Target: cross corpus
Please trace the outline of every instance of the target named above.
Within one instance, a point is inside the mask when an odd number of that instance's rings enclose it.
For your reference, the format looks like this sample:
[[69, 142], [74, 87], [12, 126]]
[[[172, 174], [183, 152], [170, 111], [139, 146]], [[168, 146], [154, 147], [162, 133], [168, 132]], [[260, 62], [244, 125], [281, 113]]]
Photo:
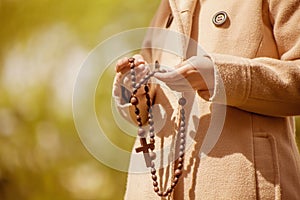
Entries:
[[147, 167], [150, 167], [151, 165], [151, 159], [149, 153], [149, 149], [153, 150], [154, 149], [154, 145], [155, 144], [151, 143], [148, 144], [145, 138], [140, 138], [140, 142], [142, 146], [135, 149], [137, 153], [142, 152], [143, 152], [144, 157], [146, 164]]

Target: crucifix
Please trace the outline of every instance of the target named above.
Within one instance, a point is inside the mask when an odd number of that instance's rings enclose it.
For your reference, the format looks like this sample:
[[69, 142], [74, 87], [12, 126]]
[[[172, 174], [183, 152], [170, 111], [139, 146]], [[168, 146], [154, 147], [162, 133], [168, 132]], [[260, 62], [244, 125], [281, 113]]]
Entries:
[[135, 149], [137, 153], [142, 152], [143, 152], [144, 157], [146, 164], [147, 167], [150, 167], [151, 165], [151, 159], [149, 153], [149, 149], [154, 150], [154, 145], [155, 144], [151, 143], [148, 144], [145, 138], [140, 138], [140, 140], [141, 146], [136, 148], [137, 149]]

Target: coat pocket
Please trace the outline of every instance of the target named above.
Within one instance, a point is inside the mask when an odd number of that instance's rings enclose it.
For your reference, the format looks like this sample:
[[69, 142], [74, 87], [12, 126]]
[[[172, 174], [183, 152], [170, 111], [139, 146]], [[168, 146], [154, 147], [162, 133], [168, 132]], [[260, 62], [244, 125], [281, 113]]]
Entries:
[[262, 134], [254, 137], [254, 156], [256, 176], [256, 183], [257, 199], [266, 199], [279, 200], [281, 195], [280, 194], [280, 179], [278, 159], [276, 144], [275, 138], [271, 135], [266, 134]]

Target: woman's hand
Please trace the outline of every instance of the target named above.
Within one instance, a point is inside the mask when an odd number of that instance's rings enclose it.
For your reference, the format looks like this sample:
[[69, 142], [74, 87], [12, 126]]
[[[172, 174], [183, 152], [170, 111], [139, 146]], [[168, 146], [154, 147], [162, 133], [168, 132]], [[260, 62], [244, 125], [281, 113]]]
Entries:
[[158, 79], [166, 83], [166, 84], [170, 89], [181, 92], [193, 90], [196, 90], [203, 98], [208, 99], [212, 95], [212, 91], [214, 88], [214, 69], [212, 61], [208, 57], [204, 56], [193, 56], [179, 65], [174, 68], [176, 69], [163, 73], [156, 73], [155, 76]]
[[[117, 73], [117, 76], [122, 76], [122, 78], [125, 74], [125, 76], [123, 80], [123, 84], [128, 85], [130, 85], [130, 77], [129, 73], [130, 69], [130, 64], [127, 57], [125, 57], [117, 61], [116, 67], [115, 69]], [[133, 55], [134, 61], [136, 73], [136, 78], [137, 82], [146, 75], [149, 71], [149, 67], [148, 67], [146, 62], [143, 57], [139, 54]]]

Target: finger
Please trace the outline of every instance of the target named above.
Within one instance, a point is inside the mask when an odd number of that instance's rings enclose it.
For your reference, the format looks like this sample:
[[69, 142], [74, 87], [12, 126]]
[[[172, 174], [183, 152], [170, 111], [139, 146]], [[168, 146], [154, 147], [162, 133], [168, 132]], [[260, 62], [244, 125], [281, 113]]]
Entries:
[[175, 85], [171, 84], [167, 84], [168, 87], [172, 90], [179, 92], [187, 92], [194, 91], [194, 90], [190, 84], [181, 84]]
[[115, 71], [117, 72], [121, 72], [123, 74], [127, 72], [130, 68], [130, 64], [127, 57], [123, 57], [125, 58], [120, 59], [117, 61]]
[[153, 76], [156, 78], [164, 82], [173, 82], [178, 81], [184, 79], [185, 79], [186, 76], [191, 67], [190, 65], [185, 65], [181, 67], [171, 71], [162, 73], [157, 73]]
[[138, 66], [142, 64], [145, 64], [146, 63], [143, 57], [139, 54], [136, 54], [132, 57], [135, 59], [134, 62], [135, 65]]

